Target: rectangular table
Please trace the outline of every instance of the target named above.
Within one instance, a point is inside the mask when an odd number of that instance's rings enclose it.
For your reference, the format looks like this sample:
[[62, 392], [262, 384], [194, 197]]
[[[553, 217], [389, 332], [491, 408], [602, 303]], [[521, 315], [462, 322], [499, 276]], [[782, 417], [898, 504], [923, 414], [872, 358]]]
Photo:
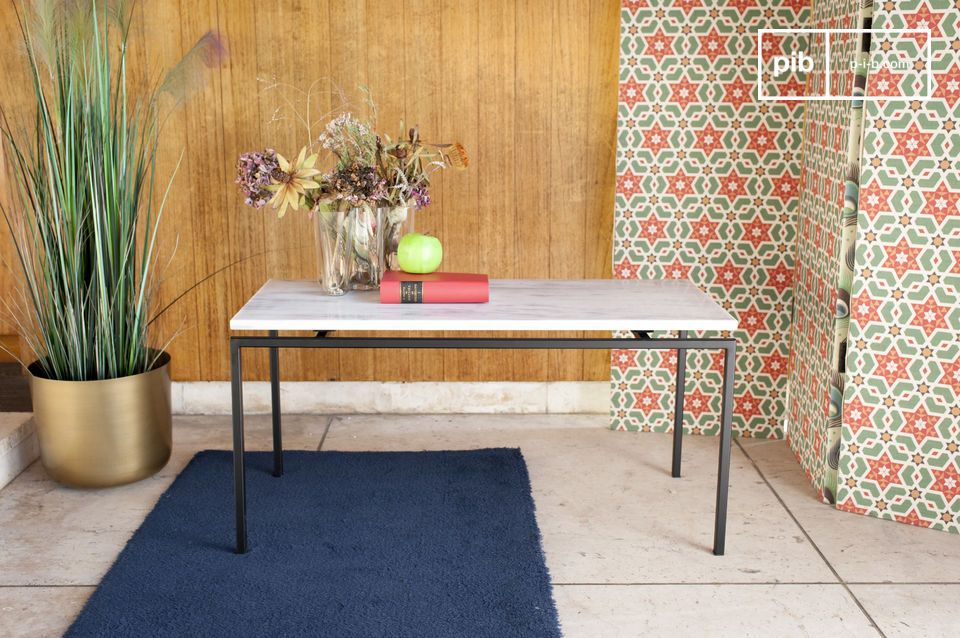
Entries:
[[[236, 552], [245, 554], [249, 548], [246, 520], [242, 378], [242, 349], [268, 347], [272, 406], [274, 476], [282, 477], [283, 467], [278, 348], [604, 349], [678, 349], [673, 442], [672, 476], [680, 477], [686, 349], [724, 350], [724, 366], [713, 553], [724, 554], [736, 342], [732, 335], [710, 338], [688, 338], [689, 331], [733, 331], [738, 321], [690, 282], [674, 280], [491, 280], [489, 304], [379, 304], [377, 292], [352, 292], [340, 297], [324, 296], [314, 281], [269, 280], [230, 320], [231, 331], [267, 331], [267, 336], [230, 336], [236, 536]], [[329, 336], [338, 331], [525, 331], [624, 331], [633, 336], [628, 338], [444, 337], [351, 337]], [[280, 336], [278, 331], [314, 331], [316, 336]], [[651, 338], [650, 331], [677, 331], [677, 337]]]

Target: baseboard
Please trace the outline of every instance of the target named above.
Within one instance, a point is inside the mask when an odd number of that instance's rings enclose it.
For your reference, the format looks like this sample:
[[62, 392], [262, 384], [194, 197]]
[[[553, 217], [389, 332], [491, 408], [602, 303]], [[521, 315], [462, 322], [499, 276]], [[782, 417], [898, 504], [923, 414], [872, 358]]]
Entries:
[[[284, 412], [302, 414], [328, 414], [383, 413], [411, 414], [418, 413], [448, 414], [453, 413], [508, 414], [565, 413], [610, 414], [610, 383], [605, 381], [587, 382], [287, 382], [281, 384], [281, 405]], [[229, 414], [231, 406], [230, 384], [226, 382], [176, 382], [172, 389], [173, 412], [177, 414]], [[252, 414], [264, 414], [270, 412], [270, 395], [268, 382], [245, 382], [244, 387], [244, 412]]]
[[0, 413], [0, 490], [4, 487], [39, 457], [39, 446], [31, 413]]

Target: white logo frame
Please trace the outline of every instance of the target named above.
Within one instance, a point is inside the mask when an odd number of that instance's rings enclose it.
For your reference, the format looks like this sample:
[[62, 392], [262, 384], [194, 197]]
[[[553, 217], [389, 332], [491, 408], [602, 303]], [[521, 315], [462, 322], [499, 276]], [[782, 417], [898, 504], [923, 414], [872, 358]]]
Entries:
[[[778, 101], [803, 102], [816, 100], [831, 101], [929, 100], [932, 96], [933, 85], [932, 52], [932, 31], [928, 28], [894, 29], [811, 29], [804, 28], [794, 29], [765, 29], [758, 29], [757, 54], [757, 92], [759, 101]], [[830, 96], [830, 34], [873, 34], [916, 34], [926, 35], [925, 54], [925, 63], [926, 90], [925, 95], [915, 96]], [[825, 34], [825, 95], [783, 96], [763, 95], [763, 54], [762, 39], [764, 34]]]

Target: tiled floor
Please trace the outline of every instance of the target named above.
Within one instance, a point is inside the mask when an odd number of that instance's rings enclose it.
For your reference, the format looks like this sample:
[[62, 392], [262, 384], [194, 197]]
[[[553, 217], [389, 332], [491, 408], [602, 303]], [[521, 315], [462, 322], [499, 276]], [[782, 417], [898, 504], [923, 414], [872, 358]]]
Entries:
[[[717, 440], [710, 438], [686, 437], [683, 479], [669, 477], [670, 439], [665, 435], [615, 433], [604, 429], [605, 417], [544, 415], [408, 416], [383, 415], [347, 417], [290, 416], [285, 419], [285, 440], [290, 448], [334, 450], [409, 450], [520, 446], [529, 467], [545, 550], [566, 637], [688, 636], [942, 636], [957, 632], [955, 602], [960, 594], [960, 537], [841, 513], [818, 503], [784, 443], [740, 440], [733, 449], [727, 555], [719, 558], [710, 554]], [[80, 492], [55, 486], [36, 463], [0, 493], [0, 636], [57, 636], [70, 622], [131, 533], [196, 450], [229, 447], [229, 424], [225, 417], [181, 417], [176, 420], [174, 459], [160, 475], [135, 485], [95, 492]], [[269, 448], [268, 419], [248, 420], [248, 444], [252, 450]]]

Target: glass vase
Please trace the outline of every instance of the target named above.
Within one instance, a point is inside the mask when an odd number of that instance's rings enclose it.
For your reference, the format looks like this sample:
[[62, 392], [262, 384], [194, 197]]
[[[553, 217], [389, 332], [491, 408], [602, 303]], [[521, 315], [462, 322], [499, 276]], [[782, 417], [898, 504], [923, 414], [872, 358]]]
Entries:
[[384, 271], [383, 246], [384, 235], [383, 231], [384, 225], [381, 218], [381, 210], [368, 206], [363, 206], [350, 210], [351, 241], [349, 287], [353, 290], [374, 290], [379, 288], [381, 278]]
[[398, 248], [401, 238], [406, 234], [415, 232], [415, 208], [411, 206], [381, 207], [379, 213], [384, 225], [384, 265], [387, 270], [400, 270], [398, 259]]
[[318, 280], [323, 294], [337, 296], [345, 294], [349, 290], [351, 238], [351, 215], [346, 211], [319, 211], [314, 213], [318, 261]]

